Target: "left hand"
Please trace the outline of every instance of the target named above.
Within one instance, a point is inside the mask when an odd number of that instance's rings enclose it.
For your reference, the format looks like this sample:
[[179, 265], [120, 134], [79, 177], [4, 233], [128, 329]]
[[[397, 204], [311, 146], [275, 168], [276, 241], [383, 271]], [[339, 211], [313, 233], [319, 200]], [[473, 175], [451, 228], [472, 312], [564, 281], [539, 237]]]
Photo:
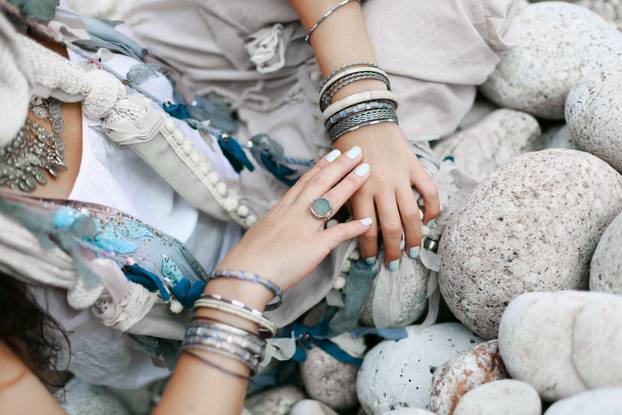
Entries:
[[402, 253], [401, 238], [404, 233], [406, 252], [412, 256], [418, 255], [418, 249], [422, 238], [420, 213], [413, 187], [424, 198], [424, 213], [423, 222], [426, 223], [440, 214], [440, 203], [437, 188], [419, 163], [410, 146], [403, 135], [398, 125], [390, 123], [384, 123], [365, 127], [342, 136], [335, 142], [334, 147], [343, 151], [355, 145], [361, 147], [365, 162], [371, 166], [371, 177], [351, 198], [350, 205], [355, 218], [372, 217], [377, 219], [366, 233], [359, 238], [362, 257], [374, 262], [378, 251], [378, 222], [384, 245], [384, 257], [386, 265], [392, 270], [398, 269]]

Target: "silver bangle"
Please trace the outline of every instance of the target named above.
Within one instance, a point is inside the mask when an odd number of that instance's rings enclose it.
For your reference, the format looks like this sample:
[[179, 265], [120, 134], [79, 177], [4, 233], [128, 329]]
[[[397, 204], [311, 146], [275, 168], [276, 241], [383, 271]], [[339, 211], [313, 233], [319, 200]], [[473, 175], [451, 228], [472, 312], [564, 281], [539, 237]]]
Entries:
[[337, 68], [331, 72], [328, 76], [322, 79], [320, 83], [320, 90], [334, 77], [339, 73], [345, 70], [356, 67], [363, 66], [379, 69], [381, 68], [376, 64], [370, 62], [360, 61], [356, 62], [350, 63]]
[[355, 1], [360, 2], [360, 0], [343, 0], [338, 4], [328, 11], [321, 16], [318, 20], [310, 29], [305, 36], [304, 41], [308, 44], [310, 44], [310, 36], [314, 33], [324, 20], [325, 20], [336, 11], [340, 8], [351, 2]]
[[359, 72], [349, 74], [339, 79], [328, 88], [324, 92], [320, 98], [320, 110], [323, 111], [331, 104], [334, 97], [343, 87], [362, 80], [376, 80], [384, 83], [389, 91], [391, 90], [391, 85], [389, 79], [384, 75], [380, 73], [362, 70]]
[[193, 322], [188, 327], [186, 330], [186, 337], [197, 336], [207, 336], [232, 343], [249, 351], [256, 354], [261, 354], [266, 344], [263, 340], [259, 339], [257, 336], [236, 334], [222, 327], [218, 327], [214, 324], [197, 324]]
[[391, 108], [382, 108], [380, 109], [376, 109], [364, 111], [346, 118], [334, 125], [328, 132], [328, 133], [333, 143], [335, 141], [346, 133], [354, 131], [360, 128], [386, 122], [398, 123], [396, 112]]
[[263, 286], [275, 295], [276, 301], [271, 303], [266, 306], [266, 311], [270, 311], [279, 307], [282, 303], [282, 289], [277, 285], [271, 281], [256, 274], [253, 274], [242, 271], [221, 269], [213, 271], [208, 280], [222, 278], [231, 279], [235, 279], [252, 282]]
[[345, 118], [354, 114], [367, 110], [383, 108], [392, 108], [395, 110], [396, 108], [394, 103], [390, 101], [376, 100], [378, 101], [371, 101], [365, 102], [351, 106], [343, 110], [332, 116], [325, 122], [325, 127], [327, 131], [340, 121]]

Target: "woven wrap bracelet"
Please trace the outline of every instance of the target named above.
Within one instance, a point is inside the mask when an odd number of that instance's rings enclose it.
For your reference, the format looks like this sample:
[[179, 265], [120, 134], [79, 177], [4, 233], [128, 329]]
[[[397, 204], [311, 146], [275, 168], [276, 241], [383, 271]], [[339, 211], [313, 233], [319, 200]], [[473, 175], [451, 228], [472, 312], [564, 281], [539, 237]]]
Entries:
[[342, 7], [354, 1], [360, 2], [360, 0], [343, 0], [335, 6], [323, 14], [311, 28], [310, 28], [305, 37], [304, 40], [307, 44], [310, 44], [310, 39], [312, 35], [322, 23], [336, 11]]
[[373, 63], [362, 61], [350, 63], [337, 68], [331, 72], [328, 76], [322, 79], [320, 83], [320, 92], [326, 84], [339, 73], [348, 69], [356, 67], [366, 67], [371, 68], [382, 69], [377, 65]]
[[368, 70], [362, 69], [339, 77], [334, 83], [327, 84], [320, 97], [320, 110], [323, 111], [331, 104], [334, 97], [342, 88], [359, 81], [366, 80], [374, 80], [382, 82], [386, 85], [387, 90], [391, 90], [391, 85], [388, 77], [379, 70]]
[[283, 300], [282, 295], [282, 289], [271, 281], [256, 274], [248, 273], [243, 271], [231, 270], [214, 270], [208, 280], [223, 278], [232, 279], [236, 279], [255, 283], [263, 286], [275, 295], [276, 300], [266, 306], [266, 311], [273, 311], [281, 305]]
[[328, 132], [330, 137], [333, 142], [348, 132], [354, 131], [360, 128], [386, 122], [399, 123], [394, 108], [380, 108], [378, 109], [366, 110], [343, 119], [333, 126]]
[[365, 102], [382, 100], [383, 101], [389, 101], [394, 103], [397, 110], [397, 96], [394, 92], [385, 90], [374, 90], [370, 91], [366, 91], [351, 95], [345, 98], [339, 100], [330, 105], [322, 114], [325, 123], [331, 117], [341, 111], [349, 107]]
[[390, 101], [370, 101], [354, 105], [343, 110], [329, 118], [325, 123], [326, 131], [333, 127], [336, 123], [345, 118], [354, 114], [367, 110], [382, 108], [393, 108], [395, 111], [395, 104]]

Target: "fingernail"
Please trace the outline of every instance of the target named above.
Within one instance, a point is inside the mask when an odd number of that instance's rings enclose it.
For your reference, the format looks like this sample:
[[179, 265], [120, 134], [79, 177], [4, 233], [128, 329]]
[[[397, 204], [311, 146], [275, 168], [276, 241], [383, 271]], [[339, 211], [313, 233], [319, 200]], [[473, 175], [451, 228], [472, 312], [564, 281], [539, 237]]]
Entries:
[[336, 150], [333, 150], [329, 153], [326, 156], [326, 160], [330, 163], [334, 162], [341, 154], [341, 151], [337, 150], [339, 149], [334, 149]]
[[358, 176], [363, 177], [367, 175], [369, 173], [370, 167], [367, 163], [364, 163], [360, 165], [354, 170], [354, 173]]
[[420, 248], [418, 247], [414, 247], [410, 248], [408, 253], [411, 258], [415, 259], [419, 256]]
[[365, 259], [365, 262], [369, 265], [374, 265], [376, 263], [377, 259], [376, 255]]
[[358, 146], [354, 146], [347, 151], [346, 154], [347, 157], [353, 160], [359, 157], [361, 153], [361, 148]]
[[371, 217], [367, 217], [359, 220], [365, 226], [370, 226], [373, 222], [372, 218]]
[[399, 269], [400, 263], [399, 258], [398, 260], [394, 260], [389, 263], [388, 266], [391, 271], [396, 271]]

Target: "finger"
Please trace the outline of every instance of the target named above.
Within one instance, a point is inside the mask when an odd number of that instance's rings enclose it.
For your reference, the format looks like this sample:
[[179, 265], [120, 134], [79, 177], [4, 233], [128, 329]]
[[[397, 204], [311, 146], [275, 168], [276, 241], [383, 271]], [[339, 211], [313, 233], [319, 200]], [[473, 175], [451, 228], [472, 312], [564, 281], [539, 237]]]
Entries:
[[367, 232], [374, 222], [371, 218], [367, 217], [359, 220], [353, 220], [349, 222], [336, 225], [327, 229], [322, 232], [322, 238], [325, 238], [331, 250], [335, 248], [344, 241], [350, 240]]
[[402, 226], [399, 212], [396, 201], [395, 195], [391, 193], [387, 193], [375, 200], [378, 213], [380, 228], [384, 245], [384, 255], [385, 263], [390, 270], [394, 271], [399, 269], [401, 255], [402, 253], [401, 248]]
[[411, 179], [413, 185], [424, 200], [424, 214], [423, 223], [427, 224], [431, 220], [438, 216], [440, 212], [440, 200], [438, 190], [429, 176], [421, 166], [417, 166], [417, 168], [413, 171]]
[[362, 160], [362, 152], [359, 146], [355, 146], [340, 156], [332, 163], [322, 169], [309, 180], [302, 190], [297, 200], [305, 205], [309, 205], [316, 199], [322, 196], [334, 186]]
[[298, 179], [296, 183], [286, 192], [282, 199], [283, 202], [290, 203], [297, 198], [300, 193], [309, 183], [312, 178], [324, 168], [333, 162], [341, 155], [341, 151], [334, 149], [323, 157]]
[[[377, 257], [378, 243], [378, 227], [377, 222], [375, 219], [365, 233], [359, 237], [359, 247], [361, 255], [369, 265], [373, 265], [376, 261]], [[369, 195], [358, 192], [350, 200], [354, 217], [359, 219], [368, 217], [376, 219], [376, 214], [373, 197]]]
[[369, 178], [370, 168], [368, 164], [364, 163], [359, 165], [334, 187], [322, 196], [329, 200], [333, 207], [333, 212], [336, 213], [365, 182]]
[[421, 212], [417, 204], [417, 200], [414, 193], [409, 185], [404, 188], [399, 188], [396, 194], [398, 207], [404, 231], [406, 248], [406, 253], [412, 258], [417, 258], [419, 254], [419, 246], [421, 242], [422, 235], [421, 222]]

